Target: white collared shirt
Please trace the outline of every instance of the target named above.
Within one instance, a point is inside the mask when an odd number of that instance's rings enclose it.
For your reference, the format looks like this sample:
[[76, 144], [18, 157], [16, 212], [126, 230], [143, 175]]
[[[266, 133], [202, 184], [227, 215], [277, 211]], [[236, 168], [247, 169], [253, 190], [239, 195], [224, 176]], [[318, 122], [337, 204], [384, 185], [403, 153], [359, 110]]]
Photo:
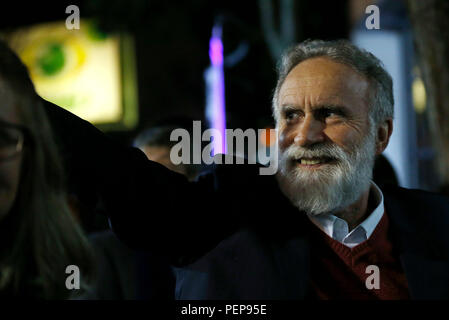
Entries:
[[372, 189], [375, 193], [375, 197], [378, 204], [372, 213], [360, 224], [350, 232], [346, 221], [333, 215], [325, 215], [309, 216], [309, 219], [318, 227], [329, 236], [334, 239], [351, 248], [356, 246], [369, 238], [378, 224], [382, 217], [384, 212], [384, 206], [383, 195], [379, 187], [371, 180], [371, 185]]

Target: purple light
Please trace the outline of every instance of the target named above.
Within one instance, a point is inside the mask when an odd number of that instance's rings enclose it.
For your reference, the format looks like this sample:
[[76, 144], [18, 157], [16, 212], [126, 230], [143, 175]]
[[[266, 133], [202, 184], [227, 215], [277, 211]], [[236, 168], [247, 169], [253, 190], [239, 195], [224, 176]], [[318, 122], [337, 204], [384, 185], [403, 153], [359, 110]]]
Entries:
[[212, 66], [221, 66], [223, 62], [223, 47], [222, 42], [220, 38], [212, 37], [210, 40], [210, 45], [209, 54]]
[[212, 36], [210, 40], [209, 54], [211, 62], [211, 66], [206, 71], [207, 104], [206, 109], [206, 115], [209, 121], [210, 127], [216, 129], [221, 134], [221, 139], [214, 139], [212, 143], [213, 146], [212, 155], [220, 153], [226, 153], [226, 137], [225, 100], [224, 72], [223, 65], [223, 45], [221, 37], [222, 31], [220, 26], [215, 26], [212, 31]]

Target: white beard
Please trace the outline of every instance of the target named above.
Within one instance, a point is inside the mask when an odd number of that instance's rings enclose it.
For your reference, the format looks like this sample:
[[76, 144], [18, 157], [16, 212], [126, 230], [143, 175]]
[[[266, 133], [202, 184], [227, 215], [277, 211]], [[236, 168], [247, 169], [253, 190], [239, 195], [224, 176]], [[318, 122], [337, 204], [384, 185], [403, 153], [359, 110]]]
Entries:
[[[347, 153], [337, 145], [321, 145], [310, 148], [305, 148], [294, 145], [289, 146], [285, 151], [281, 152], [279, 165], [280, 171], [277, 175], [277, 179], [282, 192], [287, 196], [294, 206], [310, 215], [316, 215], [330, 213], [347, 207], [357, 201], [363, 193], [369, 189], [375, 158], [375, 131], [371, 128], [368, 135], [359, 145], [355, 146], [353, 152]], [[308, 158], [330, 157], [338, 160], [333, 163], [326, 164], [321, 168], [312, 170], [300, 168], [295, 160], [303, 157]]]

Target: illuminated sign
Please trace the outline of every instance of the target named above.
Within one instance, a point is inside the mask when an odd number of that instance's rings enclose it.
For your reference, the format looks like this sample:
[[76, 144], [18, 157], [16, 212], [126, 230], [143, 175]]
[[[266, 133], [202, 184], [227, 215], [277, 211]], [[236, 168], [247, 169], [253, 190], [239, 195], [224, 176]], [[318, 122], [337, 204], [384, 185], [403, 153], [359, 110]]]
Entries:
[[47, 23], [22, 28], [7, 34], [6, 39], [12, 49], [16, 51], [24, 63], [28, 68], [38, 94], [45, 99], [65, 108], [84, 119], [106, 129], [111, 128], [117, 129], [132, 128], [137, 124], [137, 99], [133, 48], [130, 37], [123, 35], [111, 35], [100, 32], [91, 21], [81, 20], [81, 28], [77, 30], [68, 30], [64, 22]]

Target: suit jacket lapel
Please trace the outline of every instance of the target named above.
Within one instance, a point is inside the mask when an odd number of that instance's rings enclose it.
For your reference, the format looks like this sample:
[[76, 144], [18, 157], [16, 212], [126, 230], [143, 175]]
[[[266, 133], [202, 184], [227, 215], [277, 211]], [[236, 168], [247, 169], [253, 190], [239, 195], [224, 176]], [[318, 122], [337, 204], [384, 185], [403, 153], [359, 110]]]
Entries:
[[447, 261], [432, 260], [423, 256], [410, 253], [405, 253], [401, 255], [401, 260], [408, 282], [410, 294], [413, 299], [445, 299], [449, 298], [449, 265]]
[[432, 236], [426, 233], [427, 228], [426, 226], [425, 213], [418, 211], [420, 207], [413, 203], [413, 199], [399, 199], [393, 194], [385, 193], [385, 208], [391, 222], [392, 240], [399, 250], [400, 258], [408, 283], [410, 295], [412, 299], [445, 299], [449, 298], [449, 265], [448, 261], [436, 259], [432, 256]]

